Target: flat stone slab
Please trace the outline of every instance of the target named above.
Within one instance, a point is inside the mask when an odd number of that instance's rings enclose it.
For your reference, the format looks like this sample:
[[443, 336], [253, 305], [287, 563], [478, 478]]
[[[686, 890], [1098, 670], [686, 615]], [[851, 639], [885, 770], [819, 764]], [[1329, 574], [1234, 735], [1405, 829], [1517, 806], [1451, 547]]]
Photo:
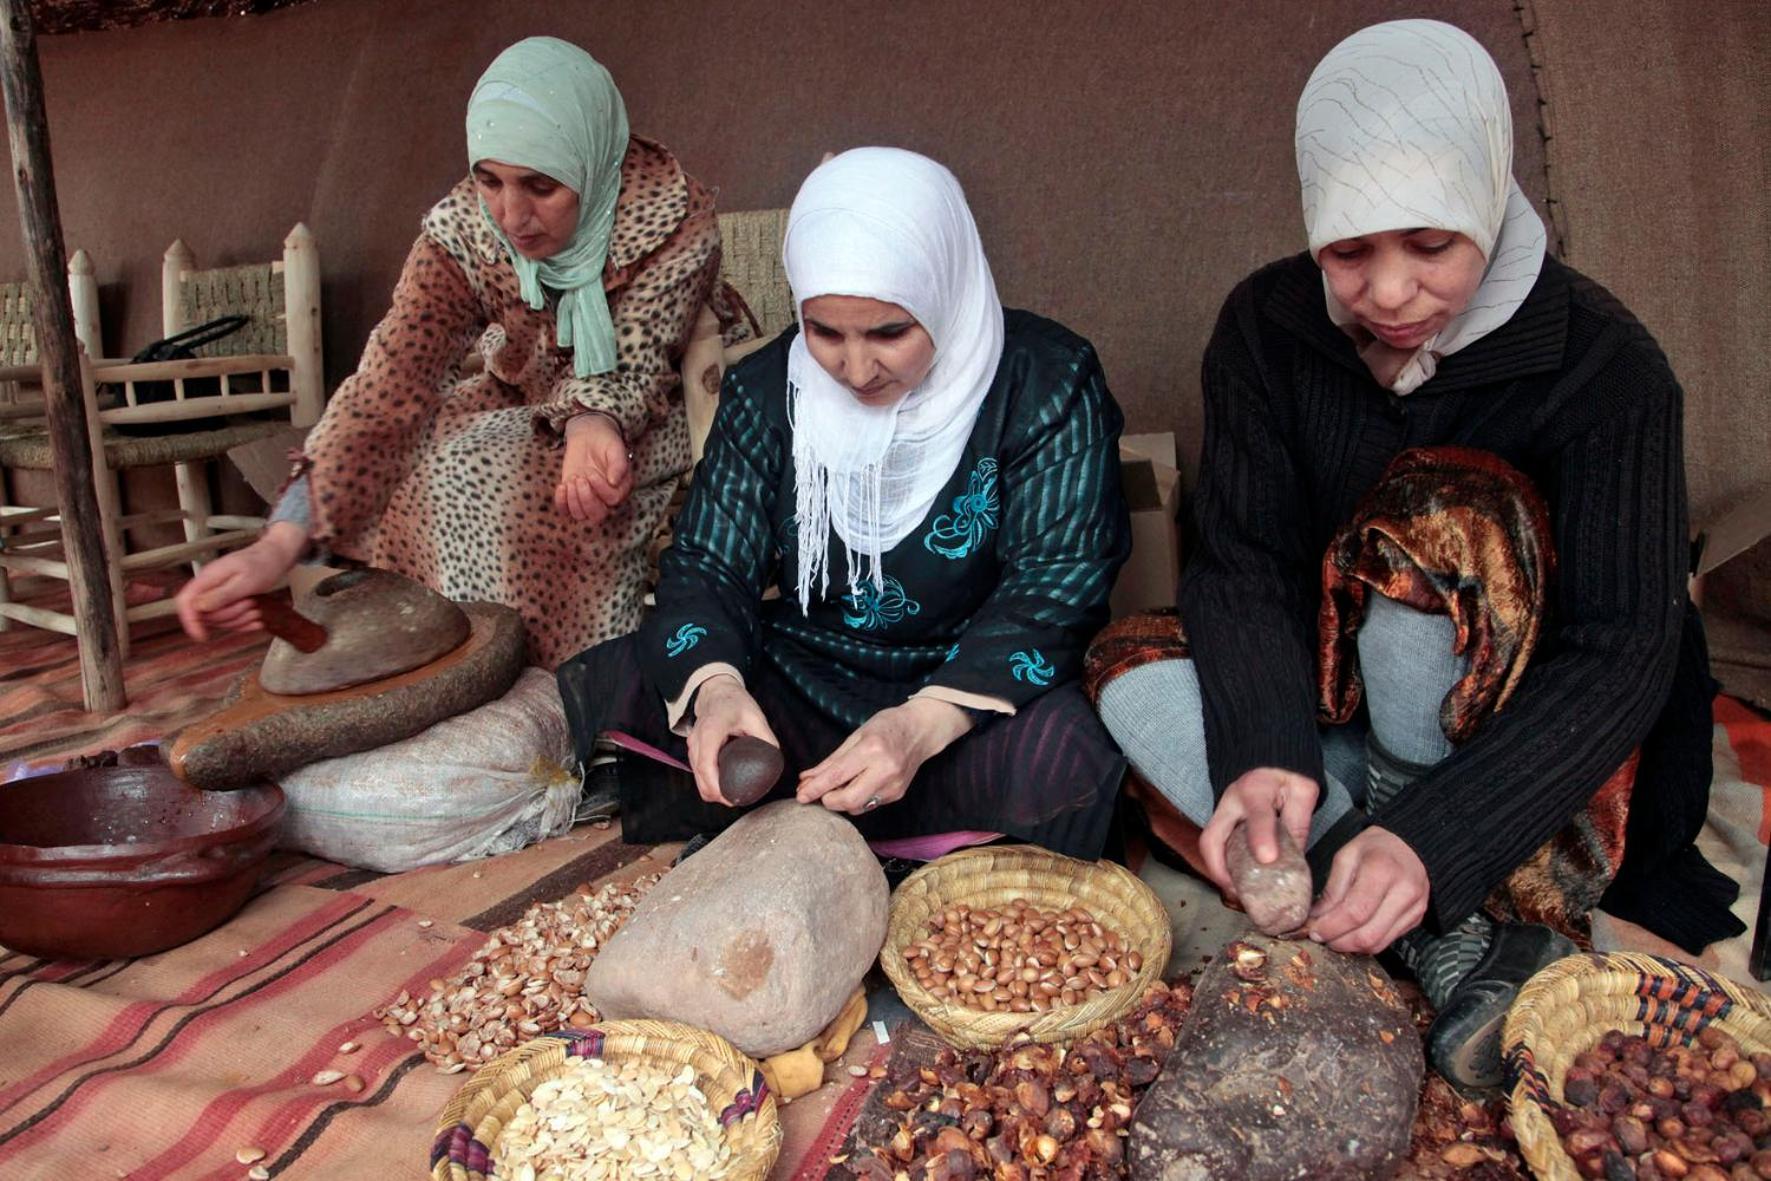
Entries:
[[255, 671], [246, 675], [219, 712], [184, 729], [172, 746], [168, 760], [175, 774], [195, 787], [223, 790], [271, 779], [318, 760], [373, 749], [411, 736], [443, 719], [471, 710], [508, 692], [526, 662], [524, 626], [516, 610], [497, 604], [477, 602], [460, 605], [471, 626], [466, 640], [455, 649], [418, 668], [393, 677], [332, 692], [292, 696], [267, 692]]
[[383, 680], [427, 665], [460, 647], [470, 636], [470, 623], [460, 606], [418, 582], [383, 570], [359, 569], [329, 576], [293, 599], [297, 612], [327, 630], [327, 640], [317, 651], [303, 652], [280, 637], [272, 642], [259, 673], [259, 683], [266, 692], [281, 695], [313, 695]]

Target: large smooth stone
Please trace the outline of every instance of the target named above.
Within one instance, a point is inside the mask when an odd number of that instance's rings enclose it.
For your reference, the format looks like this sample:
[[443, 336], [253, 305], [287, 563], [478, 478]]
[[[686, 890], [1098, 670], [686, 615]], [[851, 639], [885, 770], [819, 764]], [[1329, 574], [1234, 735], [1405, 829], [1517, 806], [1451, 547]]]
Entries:
[[1374, 959], [1342, 955], [1310, 943], [1255, 936], [1230, 946], [1205, 971], [1162, 1073], [1138, 1105], [1126, 1154], [1133, 1181], [1294, 1181], [1350, 1181], [1393, 1177], [1405, 1158], [1424, 1071], [1423, 1050], [1406, 1005]]
[[884, 873], [858, 831], [846, 818], [820, 807], [787, 800], [768, 804], [742, 817], [700, 851], [667, 873], [593, 962], [584, 982], [585, 992], [606, 1019], [653, 1018], [680, 1021], [710, 1029], [758, 1059], [801, 1046], [834, 1020], [877, 956], [885, 935], [888, 895]]
[[515, 610], [495, 603], [470, 603], [461, 605], [471, 628], [467, 640], [433, 662], [391, 678], [326, 693], [289, 696], [267, 692], [258, 674], [248, 674], [219, 712], [184, 729], [174, 743], [167, 759], [175, 774], [195, 787], [227, 789], [277, 777], [318, 760], [373, 749], [411, 736], [442, 720], [475, 708], [507, 692], [526, 663], [524, 624]]
[[306, 695], [333, 691], [391, 677], [431, 663], [465, 642], [471, 630], [467, 616], [460, 606], [419, 583], [384, 570], [357, 569], [326, 577], [294, 601], [296, 611], [327, 629], [328, 639], [319, 650], [306, 654], [280, 638], [271, 643], [258, 678], [265, 691], [281, 695]]

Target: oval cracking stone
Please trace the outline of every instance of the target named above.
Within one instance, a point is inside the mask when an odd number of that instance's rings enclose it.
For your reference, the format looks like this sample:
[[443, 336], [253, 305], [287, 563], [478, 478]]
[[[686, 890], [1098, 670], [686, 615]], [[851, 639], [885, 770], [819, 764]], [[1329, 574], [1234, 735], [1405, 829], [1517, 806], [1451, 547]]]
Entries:
[[765, 796], [779, 779], [785, 766], [780, 749], [761, 739], [747, 735], [739, 735], [726, 742], [719, 751], [717, 763], [721, 794], [734, 806], [746, 806]]

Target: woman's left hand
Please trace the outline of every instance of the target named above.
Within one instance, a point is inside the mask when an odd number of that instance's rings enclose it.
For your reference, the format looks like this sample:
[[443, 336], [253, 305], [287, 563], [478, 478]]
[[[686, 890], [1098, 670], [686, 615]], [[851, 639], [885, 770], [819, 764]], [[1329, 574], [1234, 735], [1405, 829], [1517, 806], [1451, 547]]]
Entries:
[[902, 705], [879, 712], [855, 731], [825, 760], [802, 773], [796, 796], [801, 803], [819, 802], [831, 810], [860, 815], [901, 799], [920, 766], [970, 729], [970, 721], [959, 707], [929, 698], [915, 698]]
[[1413, 849], [1397, 835], [1379, 827], [1369, 827], [1352, 839], [1334, 855], [1327, 883], [1308, 920], [1310, 937], [1340, 952], [1351, 954], [1377, 954], [1402, 935], [1419, 925], [1425, 915], [1430, 895], [1430, 883], [1423, 863]]
[[632, 489], [631, 457], [626, 444], [613, 420], [603, 413], [584, 413], [569, 419], [565, 431], [565, 452], [560, 479], [554, 494], [555, 509], [575, 520], [598, 525], [627, 498]]

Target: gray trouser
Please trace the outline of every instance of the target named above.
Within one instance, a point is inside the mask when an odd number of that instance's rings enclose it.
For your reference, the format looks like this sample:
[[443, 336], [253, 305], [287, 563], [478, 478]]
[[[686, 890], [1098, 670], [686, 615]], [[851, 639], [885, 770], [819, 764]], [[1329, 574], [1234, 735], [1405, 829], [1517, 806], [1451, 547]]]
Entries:
[[[1382, 802], [1453, 750], [1439, 726], [1439, 707], [1448, 690], [1468, 672], [1468, 658], [1454, 654], [1455, 624], [1449, 617], [1424, 613], [1373, 594], [1356, 637], [1370, 732], [1358, 723], [1321, 730], [1325, 778], [1309, 837], [1312, 844], [1352, 808], [1366, 804], [1367, 782]], [[1136, 770], [1190, 820], [1203, 827], [1216, 807], [1208, 770], [1199, 682], [1191, 660], [1177, 659], [1146, 664], [1118, 676], [1100, 689], [1099, 708], [1103, 721]]]

